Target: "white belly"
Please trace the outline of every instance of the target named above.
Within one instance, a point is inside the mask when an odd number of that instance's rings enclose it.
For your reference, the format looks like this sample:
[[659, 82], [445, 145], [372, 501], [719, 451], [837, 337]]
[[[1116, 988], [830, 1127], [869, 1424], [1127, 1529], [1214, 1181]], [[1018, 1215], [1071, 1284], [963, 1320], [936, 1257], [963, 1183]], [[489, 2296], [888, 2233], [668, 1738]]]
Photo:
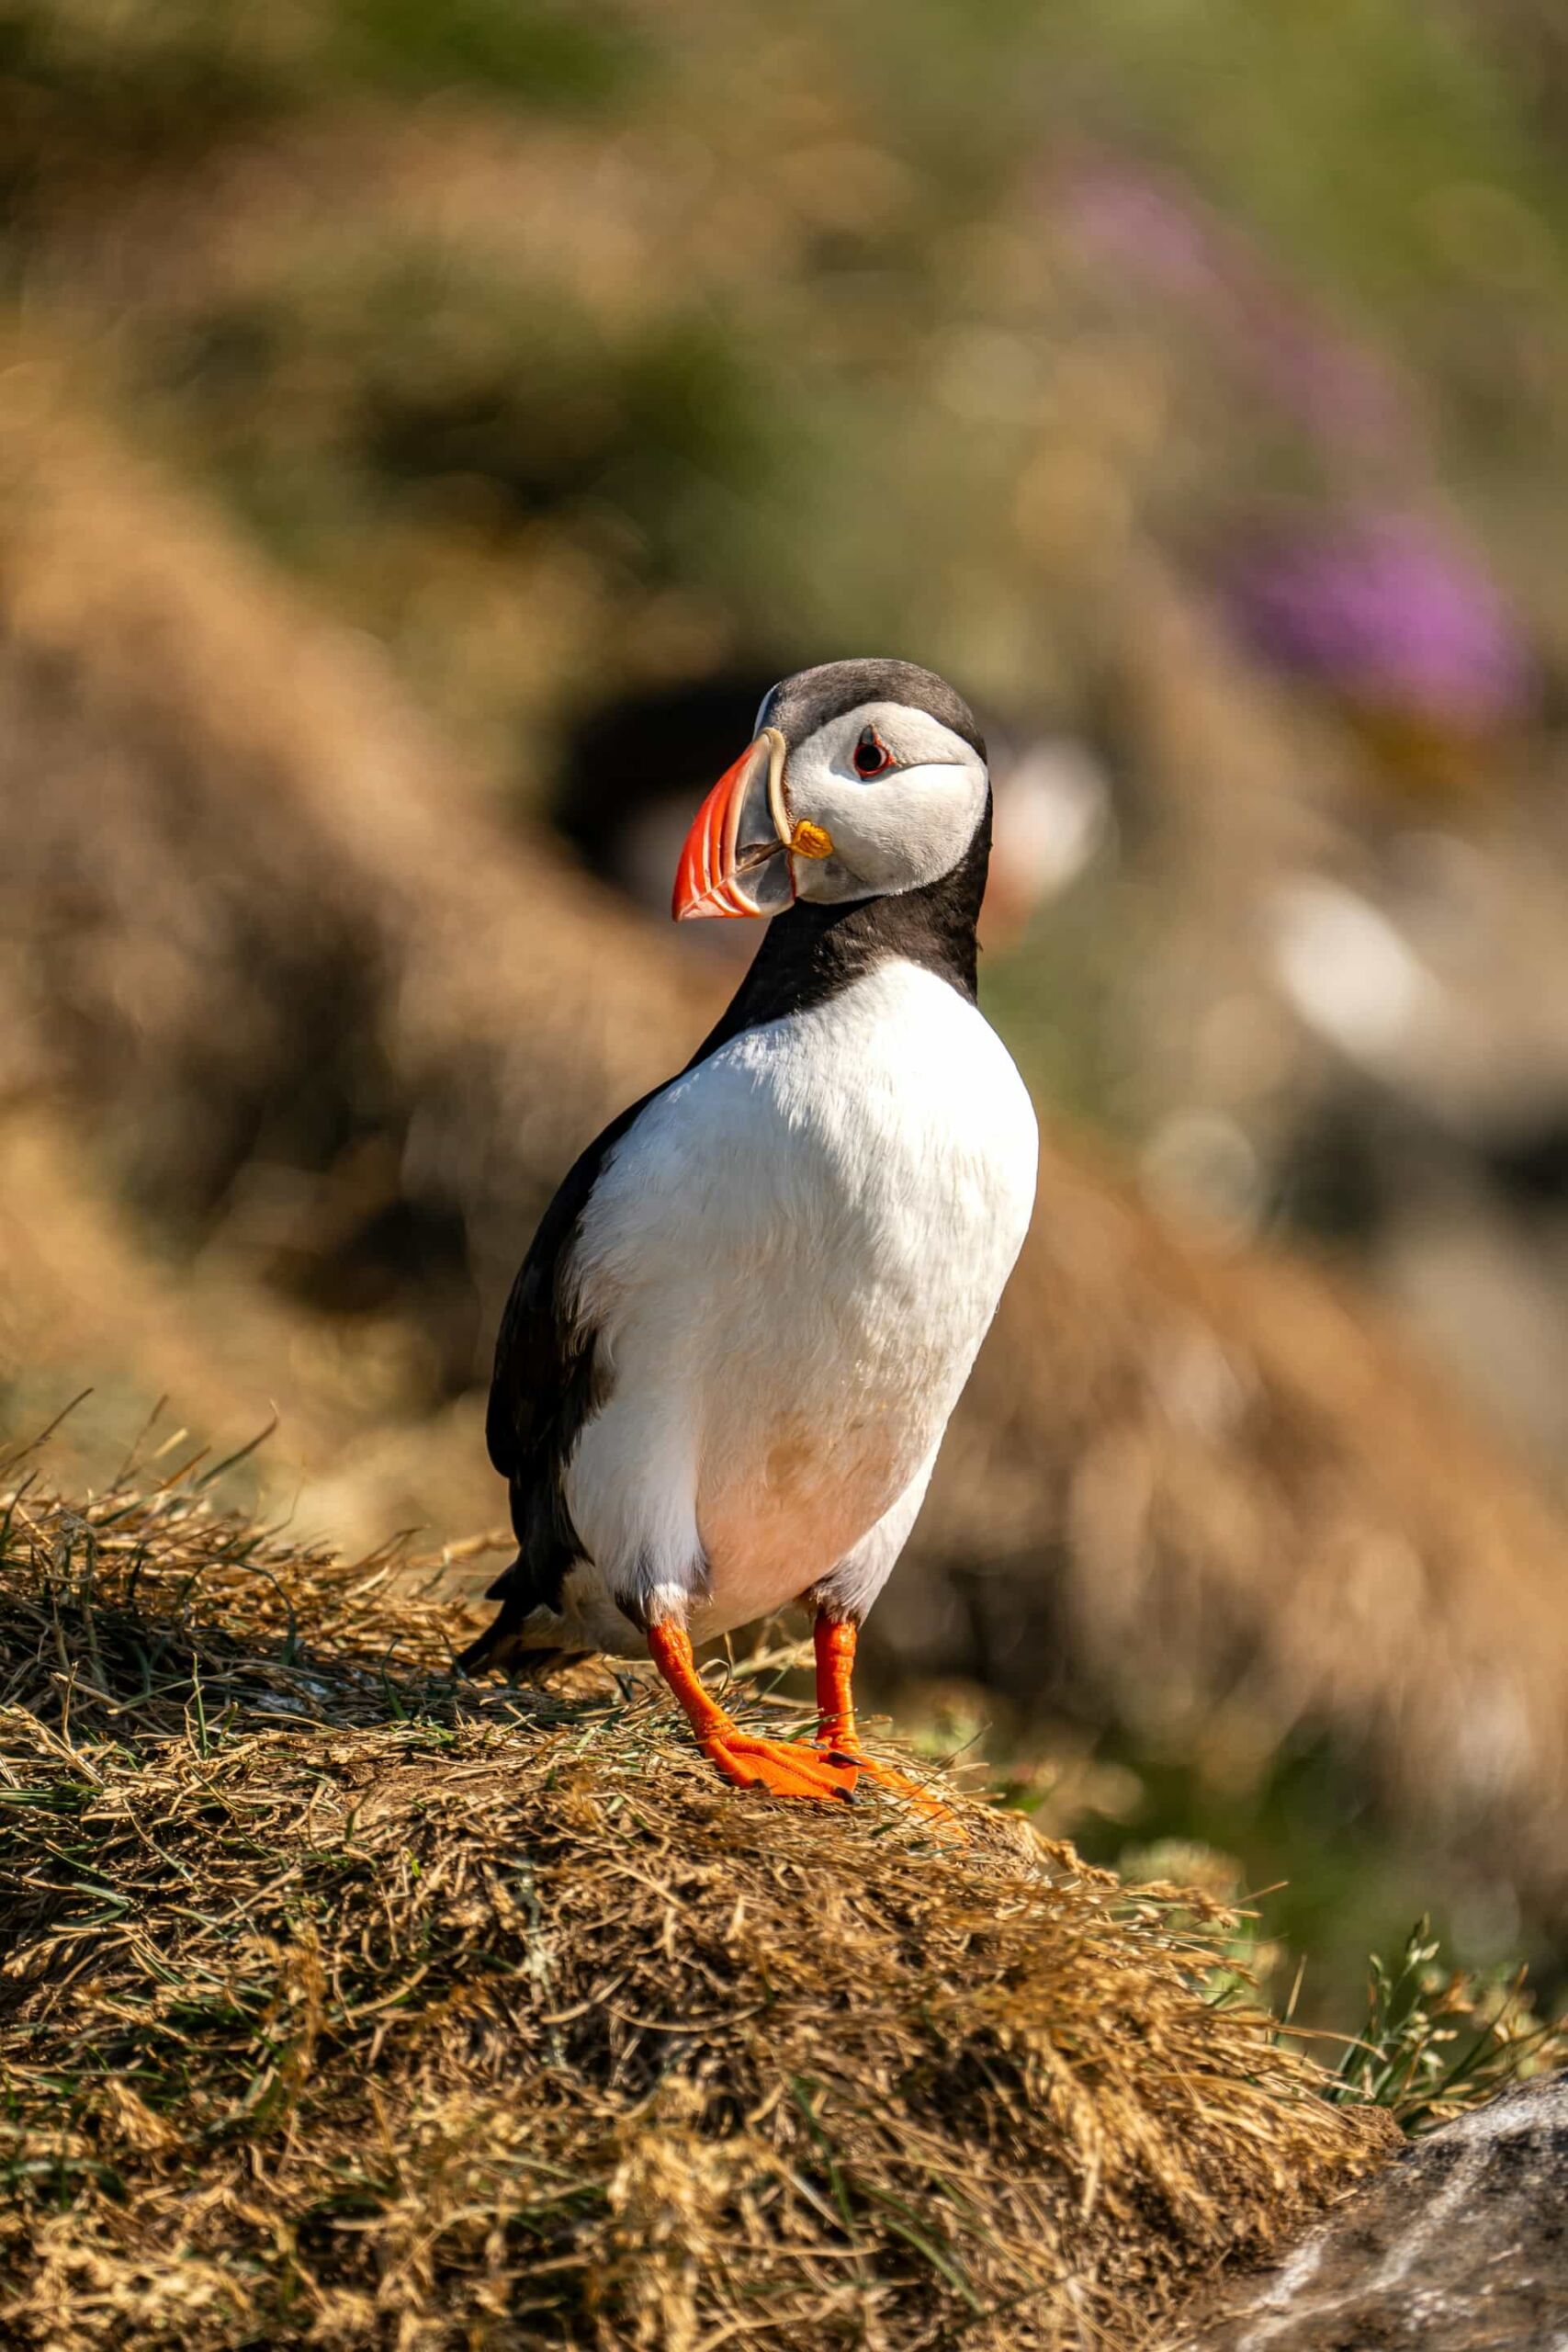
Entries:
[[604, 1411], [585, 1428], [567, 1484], [571, 1517], [609, 1589], [676, 1588], [690, 1595], [695, 1632], [719, 1632], [795, 1599], [862, 1540], [905, 1491], [942, 1434], [1022, 1242], [1032, 1204], [1038, 1141], [1030, 1100], [1005, 1048], [977, 1012], [936, 976], [903, 963], [883, 966], [818, 1009], [740, 1035], [656, 1099], [624, 1140], [595, 1187], [574, 1261], [584, 1311], [599, 1327], [614, 1383]]

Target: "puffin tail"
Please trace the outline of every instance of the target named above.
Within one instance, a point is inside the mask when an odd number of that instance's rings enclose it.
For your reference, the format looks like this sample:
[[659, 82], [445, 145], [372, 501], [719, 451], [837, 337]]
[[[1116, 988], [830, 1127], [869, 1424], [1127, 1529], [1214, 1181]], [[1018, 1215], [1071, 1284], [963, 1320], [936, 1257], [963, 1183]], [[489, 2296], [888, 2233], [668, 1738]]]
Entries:
[[534, 1682], [550, 1672], [592, 1653], [551, 1643], [547, 1635], [526, 1636], [527, 1623], [540, 1609], [520, 1555], [489, 1587], [484, 1597], [502, 1603], [491, 1623], [456, 1659], [456, 1672], [467, 1677], [491, 1670], [505, 1672], [515, 1679]]
[[502, 1610], [489, 1627], [458, 1656], [455, 1663], [455, 1672], [469, 1679], [501, 1662], [497, 1654], [510, 1636], [511, 1630], [506, 1625], [506, 1611]]

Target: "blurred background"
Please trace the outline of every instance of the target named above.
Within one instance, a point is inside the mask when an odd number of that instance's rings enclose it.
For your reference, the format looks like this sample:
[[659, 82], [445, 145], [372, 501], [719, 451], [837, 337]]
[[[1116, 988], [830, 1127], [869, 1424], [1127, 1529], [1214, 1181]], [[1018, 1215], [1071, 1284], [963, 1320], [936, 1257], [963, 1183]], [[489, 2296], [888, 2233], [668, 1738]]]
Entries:
[[737, 925], [671, 934], [667, 893], [680, 832], [776, 676], [812, 660], [896, 651], [952, 676], [992, 739], [999, 843], [986, 921], [985, 1001], [1031, 1080], [1049, 1133], [1035, 1233], [959, 1419], [911, 1555], [874, 1623], [876, 1683], [904, 1726], [989, 1755], [1021, 1800], [1100, 1860], [1260, 1889], [1265, 1935], [1306, 1962], [1305, 2013], [1354, 2014], [1363, 1955], [1433, 1909], [1459, 1957], [1485, 1968], [1527, 1955], [1549, 1994], [1568, 1975], [1568, 591], [1561, 544], [1568, 477], [1568, 32], [1549, 0], [1120, 0], [1066, 5], [419, 0], [3, 0], [0, 75], [0, 1439], [21, 1444], [85, 1389], [42, 1457], [51, 1477], [101, 1484], [138, 1443], [143, 1479], [264, 1440], [215, 1490], [355, 1548], [392, 1536], [470, 1591], [498, 1566], [502, 1503], [479, 1434], [491, 1340], [507, 1283], [558, 1177], [605, 1116], [684, 1058], [736, 978]]

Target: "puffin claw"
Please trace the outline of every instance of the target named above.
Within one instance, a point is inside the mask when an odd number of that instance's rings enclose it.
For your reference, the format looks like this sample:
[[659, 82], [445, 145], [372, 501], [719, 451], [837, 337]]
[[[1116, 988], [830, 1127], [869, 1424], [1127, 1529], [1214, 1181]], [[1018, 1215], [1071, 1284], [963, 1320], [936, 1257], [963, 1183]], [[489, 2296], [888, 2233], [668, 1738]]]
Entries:
[[936, 1834], [952, 1843], [967, 1843], [967, 1836], [952, 1807], [919, 1783], [866, 1753], [856, 1744], [852, 1746], [829, 1741], [818, 1750], [831, 1764], [852, 1766], [857, 1773], [911, 1806], [928, 1821]]
[[713, 1732], [701, 1741], [702, 1748], [726, 1780], [741, 1788], [759, 1787], [774, 1795], [823, 1801], [852, 1799], [857, 1775], [857, 1762], [826, 1755], [806, 1744], [765, 1739], [732, 1728]]

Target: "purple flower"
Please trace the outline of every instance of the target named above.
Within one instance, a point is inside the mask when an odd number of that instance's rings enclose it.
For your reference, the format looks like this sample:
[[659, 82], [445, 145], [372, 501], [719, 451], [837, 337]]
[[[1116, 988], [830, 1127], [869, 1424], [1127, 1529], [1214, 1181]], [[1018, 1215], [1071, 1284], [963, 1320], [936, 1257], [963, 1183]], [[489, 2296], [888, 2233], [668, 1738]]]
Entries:
[[1253, 647], [1280, 666], [1319, 683], [1352, 703], [1470, 729], [1494, 727], [1521, 715], [1532, 696], [1533, 667], [1528, 644], [1513, 623], [1489, 574], [1475, 560], [1415, 517], [1382, 515], [1298, 530], [1259, 545], [1231, 567], [1226, 597], [1238, 630]]

